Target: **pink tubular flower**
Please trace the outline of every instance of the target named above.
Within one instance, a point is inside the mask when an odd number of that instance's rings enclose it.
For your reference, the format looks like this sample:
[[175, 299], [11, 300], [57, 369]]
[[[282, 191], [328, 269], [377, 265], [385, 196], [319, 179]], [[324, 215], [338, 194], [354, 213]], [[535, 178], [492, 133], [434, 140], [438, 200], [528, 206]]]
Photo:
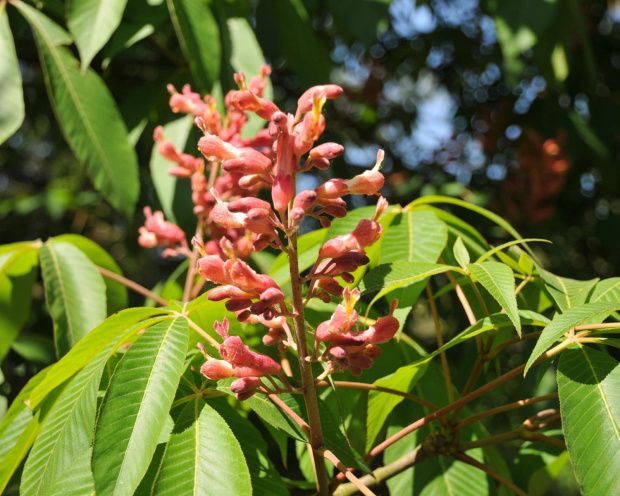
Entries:
[[139, 234], [138, 243], [144, 248], [152, 248], [156, 246], [163, 246], [168, 248], [164, 252], [164, 256], [177, 256], [177, 250], [187, 251], [187, 243], [184, 232], [177, 226], [165, 220], [163, 212], [159, 211], [153, 213], [150, 207], [145, 207], [143, 211], [146, 217], [144, 226], [139, 228]]
[[[210, 380], [218, 380], [231, 377], [241, 378], [231, 384], [231, 391], [236, 393], [238, 400], [248, 399], [260, 385], [260, 377], [279, 373], [281, 366], [267, 355], [253, 352], [245, 345], [238, 336], [229, 336], [229, 321], [225, 318], [222, 323], [216, 321], [214, 327], [224, 340], [219, 350], [222, 360], [208, 358], [201, 368], [201, 373]], [[252, 394], [247, 395], [251, 390]]]

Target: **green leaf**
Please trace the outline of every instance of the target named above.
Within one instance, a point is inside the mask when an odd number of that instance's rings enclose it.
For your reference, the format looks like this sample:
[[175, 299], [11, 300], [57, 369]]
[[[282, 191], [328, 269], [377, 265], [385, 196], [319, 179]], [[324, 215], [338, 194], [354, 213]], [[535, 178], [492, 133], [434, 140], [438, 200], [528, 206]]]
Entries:
[[[422, 205], [441, 203], [453, 204], [477, 213], [492, 221], [511, 235], [516, 239], [522, 239], [518, 232], [505, 220], [500, 216], [488, 210], [481, 207], [456, 198], [432, 195], [431, 195], [418, 198], [405, 207], [406, 210], [411, 210]], [[529, 246], [525, 245], [525, 249], [533, 256], [533, 254]]]
[[288, 492], [280, 476], [267, 455], [267, 445], [261, 434], [252, 423], [233, 408], [226, 401], [218, 400], [209, 403], [222, 416], [232, 431], [235, 437], [239, 441], [249, 470], [252, 483], [252, 496], [288, 496]]
[[85, 254], [73, 245], [65, 242], [47, 241], [39, 251], [39, 255], [45, 288], [47, 304], [54, 322], [54, 336], [57, 356], [62, 357], [82, 338], [106, 318], [106, 288], [102, 277]]
[[[305, 443], [308, 442], [305, 433], [285, 414], [267, 398], [262, 395], [255, 395], [243, 402], [249, 407], [265, 422], [276, 429], [285, 433], [289, 436]], [[230, 390], [229, 386], [224, 381], [220, 381], [217, 389], [231, 395], [235, 395]]]
[[609, 302], [620, 301], [620, 277], [615, 277], [613, 278], [605, 279], [597, 283], [593, 291], [589, 300], [591, 302]]
[[461, 237], [459, 236], [456, 240], [453, 246], [453, 252], [455, 259], [464, 270], [470, 262], [470, 256], [468, 251], [463, 242]]
[[[184, 203], [183, 199], [191, 198], [191, 186], [188, 179], [179, 179], [169, 174], [169, 171], [174, 164], [166, 159], [157, 151], [158, 143], [155, 143], [152, 148], [150, 162], [149, 166], [154, 187], [166, 219], [174, 223], [178, 222], [177, 214], [181, 214], [180, 209]], [[185, 116], [163, 126], [165, 139], [174, 144], [177, 149], [184, 150], [193, 125], [193, 121], [192, 116]]]
[[545, 286], [559, 307], [560, 311], [564, 312], [568, 309], [584, 304], [587, 300], [589, 294], [592, 289], [600, 279], [594, 279], [587, 281], [582, 281], [560, 277], [542, 269], [537, 269], [540, 275], [545, 284]]
[[256, 16], [257, 28], [261, 45], [271, 60], [281, 59], [284, 55], [286, 65], [300, 80], [304, 88], [316, 84], [324, 84], [329, 78], [331, 63], [328, 48], [317, 35], [312, 26], [311, 20], [303, 2], [299, 0], [291, 0], [284, 2], [260, 2], [257, 7]]
[[252, 494], [252, 486], [250, 474], [239, 442], [226, 422], [215, 409], [205, 403], [197, 421], [182, 433], [172, 435], [167, 445], [157, 481], [154, 486], [154, 493], [159, 495], [170, 494], [195, 494], [219, 496], [225, 494]]
[[[41, 430], [34, 444], [24, 468], [19, 494], [28, 495], [47, 494], [47, 489], [53, 484], [64, 477], [64, 473], [91, 447], [92, 441], [99, 386], [105, 365], [115, 344], [111, 341], [92, 361], [78, 373], [60, 396], [43, 423]], [[90, 462], [86, 467], [90, 475]]]
[[369, 272], [360, 283], [359, 288], [362, 294], [377, 291], [379, 291], [372, 301], [369, 307], [380, 298], [394, 290], [419, 280], [451, 270], [461, 271], [456, 267], [445, 265], [423, 262], [392, 262], [394, 263], [383, 264], [376, 267]]
[[0, 58], [0, 87], [3, 89], [0, 92], [0, 144], [4, 142], [19, 129], [25, 116], [21, 74], [19, 67], [13, 39], [8, 20], [8, 16], [5, 9], [6, 3], [0, 4], [0, 51], [3, 55]]
[[397, 215], [386, 231], [382, 238], [380, 263], [386, 263], [399, 261], [420, 262], [436, 262], [445, 246], [447, 241], [447, 228], [444, 222], [440, 221], [432, 211], [426, 210], [419, 210], [412, 212], [407, 212]]
[[32, 299], [32, 290], [37, 274], [37, 249], [30, 245], [26, 245], [0, 255], [0, 363], [3, 361], [12, 344], [29, 318]]
[[[366, 452], [371, 449], [385, 422], [392, 411], [405, 398], [393, 394], [376, 391], [370, 391], [368, 397], [366, 425], [367, 429], [366, 440]], [[375, 381], [373, 385], [393, 389], [404, 392], [410, 392], [426, 371], [428, 363], [424, 363], [416, 366], [407, 366], [401, 367], [392, 374]]]
[[46, 368], [34, 376], [19, 393], [4, 416], [0, 425], [0, 460], [2, 460], [15, 444], [16, 441], [21, 433], [33, 416], [27, 405], [27, 400], [33, 389], [37, 387], [45, 377], [50, 368]]
[[[55, 242], [65, 242], [70, 243], [78, 248], [96, 265], [122, 276], [122, 271], [113, 258], [101, 247], [96, 243], [89, 239], [83, 236], [72, 234], [64, 234], [53, 238]], [[128, 303], [128, 293], [125, 285], [104, 276], [104, 281], [106, 285], [107, 315], [110, 315], [126, 308]]]
[[94, 482], [90, 465], [92, 456], [92, 446], [87, 449], [81, 452], [58, 478], [50, 488], [45, 492], [46, 496], [73, 496], [94, 495]]
[[[229, 59], [231, 66], [237, 73], [241, 71], [245, 74], [248, 80], [252, 77], [260, 74], [262, 65], [265, 64], [265, 58], [252, 27], [246, 19], [242, 17], [228, 17], [226, 21], [228, 34], [230, 38], [231, 52]], [[249, 113], [249, 119], [242, 129], [242, 137], [247, 138], [254, 137], [258, 131], [265, 127], [266, 121], [255, 114]], [[273, 92], [270, 80], [271, 79], [267, 78], [267, 86], [263, 92], [263, 97], [270, 100], [273, 96]]]
[[620, 307], [620, 302], [595, 302], [568, 309], [564, 313], [555, 315], [551, 323], [544, 329], [535, 346], [534, 349], [527, 362], [524, 374], [525, 375], [536, 359], [549, 349], [555, 342], [571, 329], [589, 319], [618, 310]]
[[102, 494], [133, 494], [146, 472], [157, 445], [160, 433], [166, 421], [181, 376], [188, 339], [188, 324], [183, 317], [166, 322], [162, 322], [150, 328], [135, 341], [118, 364], [102, 403], [95, 428], [92, 466], [96, 492]]
[[470, 272], [501, 306], [513, 322], [519, 335], [521, 334], [521, 326], [518, 311], [515, 293], [515, 284], [514, 275], [511, 269], [507, 265], [496, 262], [484, 262], [466, 265]]
[[35, 9], [22, 2], [18, 2], [14, 5], [19, 9], [30, 24], [34, 32], [49, 95], [59, 123], [68, 143], [92, 180], [94, 185], [113, 206], [128, 217], [133, 213], [140, 189], [137, 158], [135, 152], [129, 145], [126, 128], [112, 96], [101, 78], [90, 68], [82, 75], [77, 61], [67, 49], [57, 46], [59, 41], [66, 42], [59, 34], [63, 32], [58, 26]]
[[557, 379], [563, 430], [566, 440], [569, 456], [584, 495], [616, 494], [620, 493], [620, 401], [618, 393], [620, 389], [620, 364], [606, 353], [581, 346], [577, 349], [569, 349], [563, 352], [558, 365]]
[[193, 76], [199, 88], [203, 91], [211, 91], [220, 74], [220, 62], [221, 52], [219, 28], [211, 10], [205, 3], [199, 0], [167, 0], [167, 3], [176, 34]]
[[[525, 243], [534, 242], [538, 242], [551, 243], [551, 241], [545, 239], [539, 238], [528, 238], [522, 239], [512, 240], [495, 247], [494, 247], [479, 257], [476, 261], [476, 263], [480, 263], [494, 255], [509, 247]], [[523, 252], [520, 254], [523, 255]], [[528, 258], [528, 260], [532, 260]], [[530, 271], [531, 274], [531, 268]]]
[[129, 335], [165, 319], [170, 319], [170, 316], [160, 309], [150, 308], [130, 308], [108, 318], [92, 331], [53, 366], [47, 372], [40, 384], [35, 387], [30, 395], [29, 403], [31, 409], [35, 410], [49, 393], [84, 367], [102, 350], [112, 341], [122, 334], [124, 338]]
[[94, 57], [108, 41], [120, 23], [127, 0], [71, 0], [68, 4], [67, 26], [74, 38], [80, 54], [82, 71], [88, 67]]

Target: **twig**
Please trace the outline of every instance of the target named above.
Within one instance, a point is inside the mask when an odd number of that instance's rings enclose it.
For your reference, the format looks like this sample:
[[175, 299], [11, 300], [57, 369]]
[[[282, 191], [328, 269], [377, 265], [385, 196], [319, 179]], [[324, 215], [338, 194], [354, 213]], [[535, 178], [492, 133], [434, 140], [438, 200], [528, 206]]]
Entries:
[[[473, 400], [483, 395], [502, 384], [522, 373], [525, 369], [526, 364], [522, 364], [481, 387], [462, 397], [453, 403], [434, 412], [412, 423], [378, 445], [365, 455], [363, 459], [369, 459], [384, 451], [388, 447], [410, 433], [440, 417], [463, 406]], [[566, 340], [555, 347], [541, 355], [534, 363], [533, 366], [539, 364], [549, 358], [556, 355], [575, 341], [571, 340]]]
[[[374, 470], [372, 474], [365, 475], [358, 480], [367, 487], [372, 487], [378, 485], [388, 479], [397, 475], [407, 469], [424, 460], [428, 457], [421, 449], [421, 444], [413, 450], [397, 460], [389, 464]], [[359, 490], [353, 483], [347, 483], [341, 485], [333, 492], [333, 496], [352, 496]]]
[[483, 471], [511, 490], [519, 496], [528, 496], [526, 492], [522, 490], [518, 487], [512, 482], [494, 470], [471, 457], [463, 453], [457, 453], [459, 452], [453, 454], [454, 458], [455, 458], [465, 463], [475, 467]]
[[[188, 323], [189, 327], [195, 331], [206, 340], [210, 343], [209, 344], [219, 349], [220, 343], [211, 336], [199, 326], [185, 315], [185, 317]], [[178, 314], [176, 315], [182, 316], [182, 314]]]
[[520, 400], [473, 415], [462, 420], [455, 425], [455, 429], [459, 430], [466, 426], [483, 419], [496, 414], [544, 401], [557, 399], [558, 395], [556, 392], [548, 395]]
[[[425, 407], [432, 411], [437, 411], [438, 409], [435, 405], [421, 398], [406, 392], [404, 392], [393, 389], [366, 383], [362, 383], [345, 381], [333, 381], [335, 386], [344, 388], [376, 391], [400, 396]], [[322, 381], [316, 384], [317, 387], [331, 387], [330, 382]]]
[[[426, 286], [427, 297], [433, 318], [438, 349], [442, 347], [444, 343], [440, 327], [440, 323], [434, 296], [430, 286], [430, 280]], [[448, 399], [451, 404], [454, 400], [454, 394], [450, 371], [445, 352], [441, 352], [440, 357], [445, 380], [448, 398]]]
[[121, 275], [117, 274], [97, 265], [96, 268], [100, 274], [109, 279], [113, 280], [146, 297], [151, 299], [161, 306], [168, 306], [169, 302], [145, 287]]
[[366, 496], [376, 496], [376, 494], [372, 491], [359, 479], [329, 450], [325, 450], [323, 453], [324, 458], [328, 459], [334, 466], [340, 470], [356, 489]]
[[275, 394], [269, 394], [268, 396], [274, 404], [275, 404], [290, 417], [309, 437], [310, 434], [310, 428], [306, 422], [300, 417], [285, 403]]

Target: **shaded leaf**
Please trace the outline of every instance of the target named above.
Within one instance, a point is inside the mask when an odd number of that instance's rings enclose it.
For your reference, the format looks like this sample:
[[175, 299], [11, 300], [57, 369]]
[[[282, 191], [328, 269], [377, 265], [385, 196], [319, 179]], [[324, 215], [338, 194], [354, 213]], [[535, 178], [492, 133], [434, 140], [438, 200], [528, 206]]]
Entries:
[[525, 375], [536, 359], [544, 353], [559, 339], [568, 331], [587, 320], [602, 315], [607, 314], [620, 309], [620, 302], [594, 302], [568, 309], [564, 313], [555, 315], [551, 323], [544, 329], [535, 346], [527, 362], [524, 374]]
[[29, 317], [32, 299], [32, 290], [37, 274], [37, 249], [30, 244], [20, 246], [14, 250], [8, 251], [0, 255], [0, 363], [3, 361], [11, 346]]
[[511, 319], [519, 335], [521, 334], [521, 326], [518, 311], [515, 293], [515, 281], [513, 272], [507, 265], [496, 262], [484, 262], [466, 265], [468, 269], [473, 275], [500, 305]]
[[592, 288], [596, 285], [599, 280], [598, 278], [587, 281], [582, 281], [561, 277], [539, 268], [538, 271], [547, 289], [557, 304], [561, 312], [563, 312], [570, 308], [584, 304], [586, 302]]
[[94, 265], [83, 252], [73, 245], [66, 242], [47, 241], [39, 251], [39, 256], [45, 288], [46, 300], [51, 315], [54, 321], [54, 339], [58, 358], [65, 355], [77, 342], [106, 318], [106, 288], [102, 277], [96, 269]]
[[620, 493], [620, 395], [620, 367], [617, 361], [605, 353], [582, 346], [578, 349], [569, 349], [563, 352], [559, 360], [557, 380], [563, 431], [565, 435], [569, 456], [579, 483], [584, 494], [591, 495]]
[[4, 142], [19, 129], [23, 121], [25, 115], [21, 73], [19, 67], [13, 39], [8, 20], [8, 16], [5, 9], [6, 3], [0, 4], [0, 51], [3, 55], [0, 58], [0, 87], [3, 89], [0, 92], [0, 144]]
[[108, 41], [120, 23], [127, 0], [71, 0], [68, 4], [67, 26], [74, 38], [80, 54], [82, 70], [88, 67], [94, 57]]
[[[187, 200], [191, 198], [191, 185], [188, 179], [179, 179], [169, 174], [169, 170], [173, 167], [173, 163], [166, 159], [157, 151], [158, 143], [154, 143], [149, 165], [154, 187], [166, 219], [174, 223], [178, 222], [177, 214], [187, 213], [180, 211], [183, 205], [188, 207], [190, 212], [192, 207]], [[185, 116], [163, 125], [165, 139], [174, 144], [177, 149], [184, 150], [193, 125], [192, 116]]]
[[210, 8], [203, 2], [199, 0], [167, 0], [167, 3], [176, 34], [193, 76], [199, 88], [205, 92], [211, 91], [219, 76], [221, 51], [219, 28]]
[[[369, 451], [374, 445], [375, 441], [385, 422], [392, 411], [405, 398], [393, 394], [376, 391], [370, 391], [368, 397], [367, 414], [366, 425], [367, 429], [366, 438], [366, 451]], [[373, 385], [393, 389], [404, 392], [410, 392], [426, 371], [427, 363], [416, 366], [405, 366], [398, 369], [392, 374], [383, 378], [376, 380]]]
[[166, 421], [181, 375], [188, 342], [188, 326], [185, 318], [178, 318], [167, 322], [162, 322], [150, 328], [135, 341], [118, 364], [102, 403], [95, 429], [92, 465], [96, 491], [102, 494], [133, 494], [145, 473], [158, 443], [159, 436]]
[[82, 75], [78, 63], [68, 50], [57, 45], [68, 41], [61, 34], [65, 32], [41, 13], [21, 1], [15, 4], [33, 28], [49, 95], [59, 123], [68, 143], [78, 159], [85, 167], [95, 186], [113, 206], [128, 217], [133, 213], [140, 189], [137, 158], [135, 152], [129, 145], [126, 128], [115, 103], [105, 84], [95, 72], [89, 69]]

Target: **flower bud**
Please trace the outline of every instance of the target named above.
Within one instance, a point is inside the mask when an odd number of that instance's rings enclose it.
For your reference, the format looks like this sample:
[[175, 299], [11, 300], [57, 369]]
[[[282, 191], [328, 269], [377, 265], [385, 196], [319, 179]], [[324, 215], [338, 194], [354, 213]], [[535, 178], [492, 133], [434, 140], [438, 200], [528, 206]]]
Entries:
[[208, 255], [197, 260], [197, 271], [208, 280], [217, 284], [230, 284], [231, 279], [225, 267], [224, 261], [218, 255]]
[[227, 300], [225, 304], [226, 309], [232, 312], [243, 310], [250, 307], [252, 304], [252, 299], [236, 298]]
[[226, 299], [235, 298], [251, 298], [255, 295], [246, 292], [232, 285], [224, 285], [213, 288], [209, 291], [208, 296], [209, 301], [221, 301]]
[[240, 157], [241, 151], [229, 143], [226, 142], [217, 136], [209, 134], [199, 139], [198, 147], [202, 154], [210, 161], [221, 160], [228, 160]]
[[269, 172], [272, 167], [272, 163], [270, 159], [256, 150], [249, 149], [241, 151], [238, 157], [225, 160], [222, 164], [223, 169], [228, 172], [237, 172], [245, 175], [256, 174], [263, 174]]
[[229, 211], [234, 212], [241, 212], [246, 213], [250, 210], [255, 208], [259, 208], [264, 209], [270, 211], [272, 206], [267, 202], [258, 198], [250, 197], [244, 197], [239, 199], [232, 201], [228, 204]]
[[249, 391], [253, 391], [258, 388], [261, 384], [260, 378], [256, 377], [246, 377], [234, 381], [230, 386], [231, 392], [238, 393], [244, 393]]
[[234, 376], [233, 366], [225, 360], [220, 360], [209, 358], [202, 366], [200, 371], [203, 375], [209, 379], [213, 380], [217, 380], [232, 377]]
[[315, 159], [322, 158], [330, 160], [340, 156], [344, 153], [344, 147], [341, 145], [336, 143], [328, 142], [329, 143], [324, 143], [312, 149], [309, 154], [310, 158]]
[[265, 303], [268, 305], [274, 305], [284, 301], [285, 298], [283, 292], [279, 288], [275, 288], [271, 287], [264, 291], [260, 296], [260, 301]]
[[315, 189], [317, 197], [321, 198], [330, 199], [334, 199], [339, 198], [347, 194], [347, 183], [342, 179], [336, 178], [328, 181], [324, 183]]

